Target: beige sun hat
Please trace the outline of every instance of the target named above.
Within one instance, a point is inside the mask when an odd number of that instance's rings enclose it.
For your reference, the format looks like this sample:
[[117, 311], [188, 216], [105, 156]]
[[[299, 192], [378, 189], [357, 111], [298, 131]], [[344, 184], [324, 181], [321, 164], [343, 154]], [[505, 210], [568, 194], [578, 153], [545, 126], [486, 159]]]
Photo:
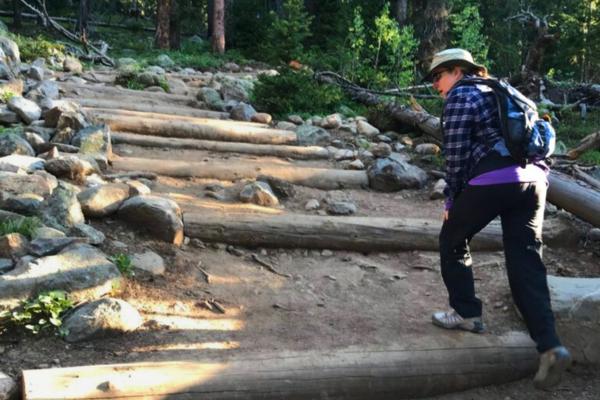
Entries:
[[475, 63], [471, 54], [471, 53], [466, 50], [458, 48], [451, 48], [439, 52], [434, 55], [428, 74], [423, 79], [423, 81], [431, 81], [434, 71], [438, 70], [444, 67], [462, 66], [487, 73], [487, 69], [485, 66]]

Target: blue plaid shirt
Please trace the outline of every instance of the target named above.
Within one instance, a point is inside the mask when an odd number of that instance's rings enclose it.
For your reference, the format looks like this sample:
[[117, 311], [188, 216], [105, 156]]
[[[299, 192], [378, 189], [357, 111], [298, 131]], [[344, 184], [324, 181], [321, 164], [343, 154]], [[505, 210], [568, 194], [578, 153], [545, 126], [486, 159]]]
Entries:
[[446, 179], [447, 186], [444, 192], [446, 196], [446, 209], [450, 208], [453, 201], [463, 189], [470, 178], [471, 171], [481, 159], [490, 153], [495, 143], [502, 139], [502, 135], [498, 115], [497, 101], [491, 88], [483, 85], [464, 84], [457, 83], [449, 92], [444, 103], [443, 118], [443, 152], [446, 163]]

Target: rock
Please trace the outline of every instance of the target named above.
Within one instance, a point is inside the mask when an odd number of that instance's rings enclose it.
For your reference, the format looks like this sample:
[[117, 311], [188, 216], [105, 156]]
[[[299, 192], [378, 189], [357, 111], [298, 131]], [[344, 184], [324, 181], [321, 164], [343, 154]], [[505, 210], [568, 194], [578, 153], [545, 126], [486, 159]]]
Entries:
[[[0, 200], [0, 208], [23, 215], [28, 216], [36, 216], [42, 205], [44, 198], [33, 193], [24, 193], [9, 197]], [[1, 192], [0, 198], [3, 198], [6, 192]]]
[[340, 149], [336, 151], [334, 155], [334, 159], [337, 161], [348, 160], [353, 160], [356, 156], [355, 152], [352, 150], [344, 149]]
[[445, 186], [446, 188], [446, 183], [444, 179], [439, 179], [435, 184], [429, 197], [433, 200], [442, 199], [446, 198], [445, 197], [444, 192]]
[[[123, 57], [116, 60], [116, 64], [117, 68], [119, 68], [130, 65], [135, 66], [137, 66], [137, 62], [135, 59], [127, 57]], [[147, 67], [150, 68], [152, 67]]]
[[390, 156], [392, 152], [391, 146], [389, 144], [382, 142], [380, 142], [370, 148], [371, 153], [377, 158], [385, 158]]
[[100, 125], [94, 125], [81, 129], [72, 137], [71, 142], [72, 145], [79, 147], [79, 153], [84, 154], [102, 154], [108, 157], [112, 157], [111, 132], [109, 126], [105, 124]]
[[125, 201], [118, 210], [119, 217], [128, 222], [149, 232], [155, 236], [163, 240], [174, 244], [178, 246], [182, 243], [184, 235], [183, 230], [182, 213], [180, 207], [172, 200], [152, 195], [132, 197]]
[[376, 136], [380, 133], [379, 129], [378, 129], [370, 124], [366, 121], [362, 120], [358, 120], [356, 126], [357, 124], [357, 130], [358, 134], [363, 135], [370, 138]]
[[381, 135], [377, 135], [376, 140], [378, 140], [380, 142], [388, 143], [388, 144], [392, 143], [393, 140], [386, 134], [379, 134]]
[[268, 184], [265, 182], [260, 181], [256, 181], [245, 185], [239, 195], [240, 199], [244, 202], [257, 204], [263, 206], [269, 207], [273, 207], [279, 205], [279, 201]]
[[251, 121], [253, 116], [256, 114], [256, 110], [250, 105], [242, 102], [237, 105], [230, 110], [231, 119], [241, 121]]
[[0, 108], [0, 123], [9, 125], [11, 124], [15, 124], [19, 122], [19, 117], [16, 113], [12, 111], [5, 105], [1, 105]]
[[98, 168], [88, 161], [73, 155], [69, 155], [65, 156], [61, 156], [58, 158], [47, 160], [44, 167], [46, 171], [59, 178], [67, 178], [72, 180], [81, 182], [83, 181], [83, 177], [98, 172]]
[[286, 130], [295, 131], [297, 127], [295, 124], [285, 121], [279, 121], [276, 125], [275, 127], [278, 129]]
[[253, 90], [254, 86], [253, 82], [243, 79], [237, 79], [217, 74], [215, 77], [222, 87], [220, 91], [222, 96], [225, 101], [232, 100], [249, 103], [250, 101], [250, 94]]
[[146, 271], [154, 275], [164, 275], [165, 271], [165, 266], [164, 261], [162, 257], [156, 253], [151, 251], [146, 251], [148, 252], [134, 254], [131, 259], [133, 267]]
[[[1, 275], [13, 269], [14, 265], [12, 259], [6, 258], [0, 258], [0, 275]], [[0, 392], [0, 399], [2, 399], [1, 394], [1, 389]]]
[[172, 78], [168, 78], [167, 80], [168, 90], [167, 92], [169, 93], [181, 95], [188, 95], [190, 90], [186, 83], [180, 79]]
[[285, 199], [295, 197], [296, 191], [294, 185], [287, 181], [277, 178], [269, 176], [259, 175], [255, 180], [266, 182], [270, 187], [277, 197]]
[[40, 216], [44, 224], [62, 231], [74, 225], [84, 222], [84, 216], [76, 196], [79, 189], [76, 187], [63, 181], [59, 181], [58, 187], [52, 193], [45, 201], [40, 212]]
[[51, 183], [46, 179], [44, 177], [37, 174], [19, 174], [11, 172], [4, 172], [0, 171], [0, 192], [7, 192], [15, 195], [19, 195], [23, 193], [32, 193], [40, 196], [45, 197], [51, 194], [53, 190]]
[[80, 61], [76, 58], [71, 56], [67, 56], [63, 62], [63, 71], [68, 72], [79, 75], [83, 73], [83, 67]]
[[122, 183], [111, 183], [103, 185], [92, 187], [80, 192], [77, 196], [84, 214], [88, 218], [99, 218], [107, 216], [117, 212], [122, 203], [129, 198], [130, 193], [130, 189], [129, 185]]
[[23, 135], [23, 137], [30, 145], [38, 155], [38, 157], [43, 159], [40, 155], [41, 152], [47, 151], [49, 147], [52, 148], [48, 141], [42, 136], [34, 132], [27, 131]]
[[143, 72], [136, 75], [137, 81], [138, 82], [145, 88], [152, 86], [159, 86], [160, 78], [157, 74], [155, 74], [148, 72]]
[[160, 67], [168, 69], [174, 67], [175, 63], [169, 56], [165, 54], [161, 54], [156, 58], [156, 62]]
[[7, 65], [13, 73], [18, 72], [18, 66], [21, 62], [20, 55], [20, 51], [18, 45], [12, 40], [6, 36], [0, 36], [0, 49], [4, 56], [7, 62]]
[[[44, 124], [46, 127], [55, 128], [58, 126], [59, 119], [62, 114], [67, 113], [72, 113], [74, 114], [81, 113], [80, 107], [77, 103], [70, 101], [64, 101], [55, 101], [49, 104], [49, 109], [44, 114]], [[83, 127], [84, 123], [78, 120], [80, 124], [79, 130]], [[63, 121], [61, 125], [66, 124]]]
[[223, 67], [224, 69], [235, 73], [236, 72], [240, 72], [241, 69], [239, 65], [233, 62], [228, 62], [223, 65]]
[[411, 137], [407, 135], [404, 135], [400, 137], [399, 142], [403, 145], [410, 148], [414, 146], [414, 142], [412, 138]]
[[29, 245], [29, 254], [39, 257], [44, 256], [55, 254], [62, 250], [66, 247], [74, 243], [79, 243], [83, 242], [81, 238], [69, 237], [63, 237], [61, 238], [38, 238], [31, 241]]
[[13, 96], [7, 103], [9, 109], [17, 113], [24, 123], [29, 124], [34, 121], [40, 119], [42, 111], [40, 107], [34, 102], [30, 100], [24, 98], [20, 96]]
[[337, 113], [329, 115], [321, 120], [320, 126], [325, 129], [335, 129], [339, 128], [342, 124], [342, 118], [340, 114]]
[[[164, 76], [166, 73], [165, 69], [159, 66], [149, 66], [144, 69], [144, 72], [160, 76]], [[135, 65], [136, 61], [133, 59], [131, 59]]]
[[316, 210], [320, 208], [320, 204], [318, 200], [316, 199], [310, 199], [305, 205], [305, 210], [310, 211]]
[[253, 122], [266, 124], [270, 124], [272, 120], [272, 116], [270, 114], [266, 113], [257, 113], [253, 115], [252, 114], [251, 121]]
[[0, 156], [7, 156], [13, 154], [17, 154], [29, 156], [35, 156], [35, 152], [29, 143], [20, 135], [16, 133], [6, 132], [0, 135]]
[[8, 156], [0, 157], [0, 171], [18, 172], [16, 171], [21, 170], [29, 173], [34, 172], [32, 171], [43, 169], [45, 161], [40, 158], [17, 154], [12, 154]]
[[140, 195], [147, 195], [151, 194], [151, 189], [146, 185], [140, 181], [134, 180], [129, 180], [125, 182], [129, 187], [129, 195], [130, 197]]
[[[56, 127], [57, 130], [63, 130], [67, 128], [71, 129], [74, 132], [78, 132], [89, 125], [87, 121], [85, 116], [80, 112], [76, 111], [76, 112], [68, 111], [61, 113], [58, 119]], [[53, 137], [53, 141], [56, 142], [56, 141]]]
[[29, 242], [26, 237], [18, 233], [9, 233], [4, 235], [0, 236], [0, 258], [10, 258], [15, 259], [27, 254]]
[[600, 363], [600, 278], [571, 278], [548, 276], [548, 286], [550, 290], [552, 306], [556, 319], [557, 331], [563, 342], [571, 351], [576, 361], [587, 363]]
[[58, 86], [56, 82], [47, 80], [40, 82], [36, 85], [27, 93], [26, 98], [35, 102], [39, 103], [42, 99], [53, 100], [58, 99], [60, 95]]
[[62, 238], [66, 236], [65, 233], [59, 230], [52, 228], [44, 226], [39, 228], [38, 228], [34, 234], [32, 235], [32, 239], [34, 240], [39, 238], [40, 239], [58, 238]]
[[120, 299], [108, 298], [104, 298], [86, 304], [78, 308], [64, 320], [64, 327], [68, 333], [64, 339], [68, 342], [77, 342], [108, 337], [118, 334], [134, 331], [142, 325], [143, 319], [137, 310], [128, 303]]
[[375, 161], [368, 170], [369, 182], [371, 188], [381, 191], [388, 192], [412, 188], [419, 188], [423, 186], [427, 180], [427, 174], [421, 169], [406, 162], [389, 158], [380, 158]]
[[351, 215], [356, 213], [357, 209], [356, 205], [350, 202], [340, 201], [334, 201], [328, 203], [326, 210], [328, 214], [335, 215]]
[[17, 384], [11, 377], [0, 371], [0, 400], [7, 400], [16, 399], [19, 389]]
[[415, 147], [415, 152], [422, 155], [435, 155], [440, 154], [441, 150], [439, 146], [435, 144], [429, 143], [422, 143], [424, 144], [420, 144]]
[[300, 125], [296, 130], [298, 144], [302, 146], [319, 145], [323, 145], [328, 143], [331, 139], [329, 132], [319, 127], [307, 125]]
[[359, 159], [356, 159], [348, 164], [348, 168], [354, 170], [364, 170], [365, 166], [363, 162]]
[[94, 245], [101, 245], [105, 240], [105, 235], [100, 231], [96, 229], [91, 226], [84, 223], [80, 223], [72, 226], [69, 231], [69, 235], [76, 237], [81, 237], [86, 238], [88, 243]]
[[21, 302], [42, 291], [49, 290], [64, 290], [70, 293], [74, 301], [92, 298], [97, 298], [110, 293], [118, 282], [121, 275], [116, 266], [110, 262], [102, 252], [87, 244], [73, 244], [56, 255], [38, 258], [24, 257], [12, 271], [0, 276], [0, 307], [14, 308]]
[[303, 118], [298, 115], [289, 115], [287, 118], [288, 121], [296, 125], [302, 125], [304, 122]]
[[219, 111], [223, 111], [225, 108], [225, 104], [218, 91], [212, 88], [208, 87], [202, 87], [199, 91], [197, 96], [198, 100], [203, 101], [210, 109]]
[[588, 231], [587, 238], [592, 241], [596, 242], [600, 241], [600, 228], [593, 228]]

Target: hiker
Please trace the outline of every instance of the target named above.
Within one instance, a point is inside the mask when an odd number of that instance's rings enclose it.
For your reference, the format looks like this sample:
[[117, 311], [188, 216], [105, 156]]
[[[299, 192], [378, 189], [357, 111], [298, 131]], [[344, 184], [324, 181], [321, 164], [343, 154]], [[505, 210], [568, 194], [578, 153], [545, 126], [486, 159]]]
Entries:
[[544, 389], [559, 384], [562, 373], [570, 363], [572, 357], [557, 337], [547, 282], [546, 269], [542, 261], [542, 227], [546, 197], [548, 166], [542, 162], [519, 164], [507, 151], [502, 133], [497, 100], [491, 87], [480, 84], [469, 84], [463, 80], [478, 77], [489, 78], [486, 67], [475, 63], [469, 51], [453, 48], [435, 54], [429, 72], [424, 79], [433, 82], [433, 87], [445, 99], [442, 118], [443, 142], [446, 167], [446, 200], [442, 227], [439, 239], [442, 277], [449, 294], [450, 311], [433, 313], [432, 321], [435, 325], [449, 329], [460, 329], [481, 334], [485, 329], [482, 319], [482, 304], [475, 293], [469, 243], [472, 237], [499, 215], [501, 219], [507, 273], [513, 299], [524, 319], [530, 335], [535, 342], [540, 356], [539, 368], [534, 378], [534, 386]]

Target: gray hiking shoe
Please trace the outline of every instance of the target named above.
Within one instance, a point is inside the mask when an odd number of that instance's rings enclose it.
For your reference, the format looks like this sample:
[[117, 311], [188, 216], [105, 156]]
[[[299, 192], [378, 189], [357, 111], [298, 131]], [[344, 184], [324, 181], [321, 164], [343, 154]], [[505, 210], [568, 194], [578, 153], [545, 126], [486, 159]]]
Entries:
[[571, 356], [568, 350], [562, 346], [558, 346], [545, 352], [540, 355], [540, 361], [538, 370], [533, 381], [535, 387], [539, 389], [548, 389], [556, 385], [560, 382], [563, 372], [571, 365]]
[[435, 312], [432, 316], [432, 321], [434, 325], [447, 329], [458, 329], [468, 331], [474, 333], [482, 333], [485, 331], [485, 327], [482, 321], [481, 317], [467, 318], [462, 317], [453, 309], [445, 312]]

